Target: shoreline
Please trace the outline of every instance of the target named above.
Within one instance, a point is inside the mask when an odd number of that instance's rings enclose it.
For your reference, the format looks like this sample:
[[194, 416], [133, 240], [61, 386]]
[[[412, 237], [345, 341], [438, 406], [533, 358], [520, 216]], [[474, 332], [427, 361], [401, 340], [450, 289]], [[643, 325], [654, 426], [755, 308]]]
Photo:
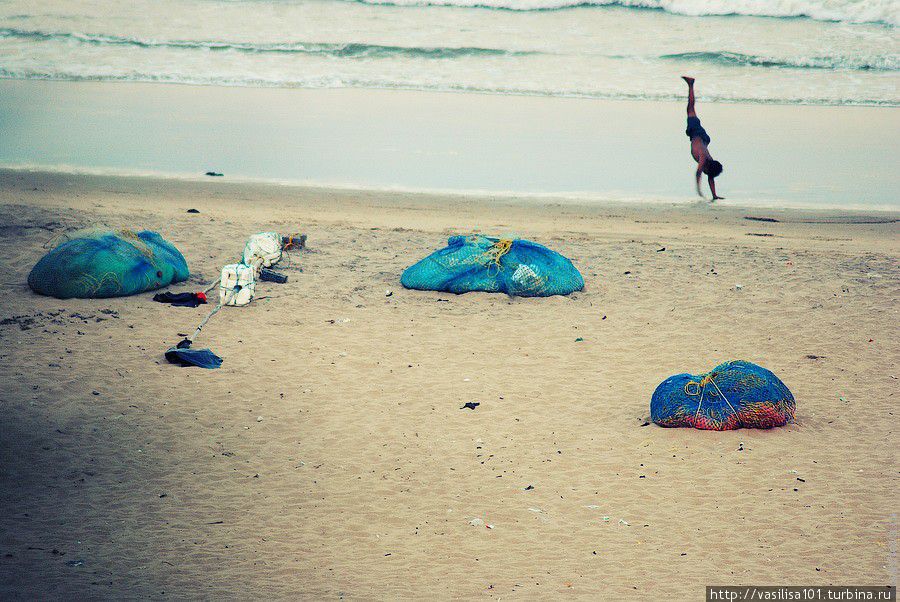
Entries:
[[165, 181], [240, 187], [257, 187], [277, 189], [293, 189], [324, 194], [348, 193], [388, 195], [393, 194], [425, 198], [444, 197], [470, 201], [514, 204], [561, 205], [605, 208], [617, 206], [634, 207], [662, 207], [704, 209], [715, 210], [725, 208], [740, 211], [804, 212], [841, 214], [849, 212], [874, 216], [886, 223], [900, 219], [900, 207], [842, 204], [831, 205], [818, 203], [772, 204], [766, 201], [744, 204], [726, 199], [716, 202], [678, 198], [644, 197], [613, 192], [603, 193], [582, 193], [546, 192], [532, 193], [507, 190], [476, 190], [432, 189], [394, 187], [369, 187], [362, 185], [233, 176], [210, 176], [203, 174], [169, 172], [137, 171], [124, 169], [79, 167], [66, 165], [21, 165], [0, 163], [0, 178], [29, 175], [38, 177], [59, 176], [102, 178], [113, 180], [128, 180]]
[[[1, 81], [117, 84], [180, 86], [211, 88], [240, 88], [286, 90], [349, 90], [435, 94], [501, 96], [571, 100], [584, 100], [606, 102], [630, 102], [683, 103], [683, 97], [677, 94], [665, 96], [654, 96], [559, 93], [549, 94], [537, 91], [519, 90], [496, 90], [469, 88], [359, 85], [283, 85], [254, 82], [243, 84], [227, 82], [179, 81], [143, 79], [106, 79], [91, 77], [84, 78], [68, 77], [34, 77], [0, 76]], [[706, 104], [722, 105], [807, 107], [850, 107], [884, 109], [900, 108], [900, 101], [829, 101], [825, 99], [806, 99], [789, 101], [785, 99], [773, 99], [697, 97]]]
[[[649, 200], [694, 203], [692, 172], [681, 103], [527, 97], [354, 89], [267, 89], [119, 83], [0, 80], [0, 113], [17, 116], [6, 124], [7, 142], [0, 150], [0, 164], [73, 170], [176, 175], [217, 171], [229, 179], [320, 184], [325, 187], [489, 195]], [[870, 160], [893, 152], [893, 133], [900, 125], [900, 112], [888, 108], [718, 104], [701, 104], [703, 122], [713, 137], [712, 151], [726, 166], [718, 185], [728, 205], [900, 209], [900, 176]]]
[[776, 218], [778, 223], [866, 224], [890, 224], [900, 222], [900, 209], [859, 206], [847, 207], [811, 206], [745, 205], [730, 203], [660, 199], [624, 199], [612, 196], [602, 198], [559, 195], [551, 193], [526, 194], [511, 192], [439, 190], [413, 190], [397, 188], [371, 188], [247, 178], [214, 177], [192, 174], [130, 173], [117, 170], [99, 170], [72, 168], [48, 169], [44, 167], [20, 167], [0, 165], [0, 193], [27, 192], [36, 186], [41, 186], [40, 190], [55, 189], [55, 195], [72, 186], [89, 190], [113, 187], [143, 196], [148, 188], [166, 190], [175, 195], [193, 197], [213, 194], [225, 199], [257, 195], [290, 206], [292, 200], [303, 205], [316, 198], [340, 200], [342, 210], [366, 215], [370, 208], [365, 202], [356, 207], [354, 199], [363, 198], [387, 206], [401, 207], [406, 204], [433, 208], [451, 200], [456, 206], [467, 206], [480, 212], [514, 208], [519, 211], [538, 210], [545, 213], [561, 208], [579, 215], [596, 216], [617, 208], [632, 215], [651, 213], [688, 216], [695, 215], [725, 215], [731, 218], [746, 216], [762, 218], [760, 224]]

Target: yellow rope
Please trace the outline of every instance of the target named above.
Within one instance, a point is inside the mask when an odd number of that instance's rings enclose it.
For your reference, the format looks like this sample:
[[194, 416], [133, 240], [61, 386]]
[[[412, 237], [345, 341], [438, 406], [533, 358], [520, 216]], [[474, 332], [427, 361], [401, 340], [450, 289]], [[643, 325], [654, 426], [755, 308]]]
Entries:
[[151, 259], [155, 258], [154, 254], [150, 246], [137, 235], [135, 231], [128, 229], [108, 230], [100, 228], [85, 228], [74, 231], [58, 233], [50, 238], [42, 247], [47, 248], [56, 247], [59, 240], [65, 238], [65, 243], [80, 238], [86, 238], [107, 233], [111, 233], [128, 242], [133, 246], [142, 254]]
[[[714, 375], [710, 374], [701, 379], [699, 383], [692, 380], [685, 384], [684, 390], [687, 395], [694, 396], [699, 395], [702, 389], [708, 384], [713, 381]], [[694, 386], [693, 393], [690, 388], [690, 387]]]
[[489, 247], [479, 258], [487, 267], [495, 266], [499, 269], [502, 269], [501, 263], [501, 258], [510, 252], [513, 243], [513, 239], [500, 239]]
[[85, 295], [90, 298], [95, 297], [108, 282], [114, 283], [115, 287], [110, 293], [119, 293], [122, 289], [122, 285], [117, 275], [111, 271], [103, 274], [98, 278], [89, 274], [84, 274], [79, 278], [79, 282]]
[[[710, 373], [701, 379], [699, 383], [695, 381], [690, 381], [684, 385], [684, 390], [687, 395], [691, 396], [702, 395], [699, 402], [696, 415], [699, 415], [701, 408], [706, 386], [711, 382], [716, 390], [732, 411], [733, 414], [737, 415], [736, 411], [728, 399], [721, 390], [714, 379], [717, 373]], [[692, 393], [690, 388], [693, 384], [694, 388]], [[711, 392], [712, 396], [716, 392]]]
[[154, 259], [154, 253], [147, 243], [140, 238], [134, 230], [126, 229], [121, 229], [116, 232], [122, 240], [126, 240], [141, 253], [150, 259]]

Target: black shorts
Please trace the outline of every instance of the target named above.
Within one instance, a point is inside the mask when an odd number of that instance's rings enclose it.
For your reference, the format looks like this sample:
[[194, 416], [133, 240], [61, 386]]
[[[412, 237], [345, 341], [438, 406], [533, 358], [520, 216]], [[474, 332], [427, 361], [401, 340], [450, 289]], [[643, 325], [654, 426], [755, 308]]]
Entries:
[[687, 125], [686, 134], [689, 138], [700, 137], [704, 144], [709, 145], [711, 141], [711, 139], [703, 127], [699, 118], [695, 116], [691, 116], [687, 118]]

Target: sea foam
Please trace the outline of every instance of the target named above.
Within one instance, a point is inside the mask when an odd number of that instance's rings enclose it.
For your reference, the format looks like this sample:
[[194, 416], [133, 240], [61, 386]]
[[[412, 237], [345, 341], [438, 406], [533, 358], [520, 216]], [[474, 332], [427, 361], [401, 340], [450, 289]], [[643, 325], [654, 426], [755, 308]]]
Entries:
[[354, 0], [366, 4], [406, 6], [448, 6], [513, 10], [518, 11], [555, 10], [578, 7], [599, 6], [617, 6], [633, 8], [658, 9], [675, 14], [694, 16], [712, 16], [735, 15], [770, 17], [806, 17], [819, 20], [858, 23], [882, 23], [895, 26], [900, 24], [900, 3], [896, 0], [774, 0], [762, 2], [758, 0]]

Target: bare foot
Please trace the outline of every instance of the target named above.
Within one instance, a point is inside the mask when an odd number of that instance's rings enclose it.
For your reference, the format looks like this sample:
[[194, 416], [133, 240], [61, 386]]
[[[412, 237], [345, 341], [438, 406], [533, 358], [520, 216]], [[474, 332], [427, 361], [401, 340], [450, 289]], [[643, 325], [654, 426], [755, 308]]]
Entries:
[[682, 76], [682, 79], [686, 81], [688, 85], [693, 85], [694, 81], [695, 83], [695, 78], [687, 76]]

